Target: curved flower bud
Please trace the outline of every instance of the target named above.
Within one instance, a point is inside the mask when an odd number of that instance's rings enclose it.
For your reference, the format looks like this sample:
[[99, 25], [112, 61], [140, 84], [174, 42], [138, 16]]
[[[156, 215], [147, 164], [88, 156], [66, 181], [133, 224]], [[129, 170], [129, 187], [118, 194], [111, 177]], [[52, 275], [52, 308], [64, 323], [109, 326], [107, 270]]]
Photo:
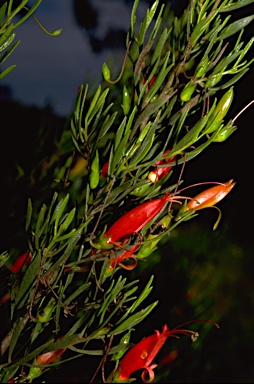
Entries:
[[38, 356], [35, 361], [35, 365], [30, 368], [27, 379], [30, 379], [30, 382], [41, 375], [43, 372], [44, 367], [40, 367], [38, 366], [44, 365], [46, 366], [55, 361], [59, 359], [66, 350], [66, 348], [63, 349], [55, 350], [54, 350], [43, 354]]
[[236, 182], [233, 182], [233, 179], [230, 179], [230, 180], [226, 182], [207, 189], [194, 197], [193, 199], [188, 202], [184, 210], [184, 212], [191, 210], [196, 211], [205, 208], [214, 206], [216, 204], [226, 196], [232, 189], [235, 186]]

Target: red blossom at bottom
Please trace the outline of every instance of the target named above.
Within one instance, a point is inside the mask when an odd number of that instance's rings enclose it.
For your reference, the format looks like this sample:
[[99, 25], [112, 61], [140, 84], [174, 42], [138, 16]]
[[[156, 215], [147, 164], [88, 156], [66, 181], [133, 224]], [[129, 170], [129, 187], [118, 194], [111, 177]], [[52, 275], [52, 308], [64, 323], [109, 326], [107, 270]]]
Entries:
[[[120, 382], [128, 380], [133, 373], [143, 368], [143, 371], [141, 377], [144, 382], [152, 382], [155, 376], [154, 371], [158, 364], [152, 364], [154, 359], [166, 341], [168, 337], [174, 337], [178, 338], [180, 334], [183, 334], [191, 337], [192, 340], [195, 341], [199, 335], [198, 332], [186, 329], [182, 329], [182, 327], [191, 323], [198, 322], [208, 322], [214, 325], [219, 328], [218, 324], [212, 321], [208, 320], [193, 320], [180, 325], [171, 330], [166, 323], [162, 328], [162, 333], [155, 329], [155, 334], [149, 336], [145, 338], [138, 343], [132, 348], [128, 351], [121, 361], [118, 368], [115, 373], [113, 377], [114, 382]], [[149, 376], [148, 380], [146, 380], [147, 373]]]

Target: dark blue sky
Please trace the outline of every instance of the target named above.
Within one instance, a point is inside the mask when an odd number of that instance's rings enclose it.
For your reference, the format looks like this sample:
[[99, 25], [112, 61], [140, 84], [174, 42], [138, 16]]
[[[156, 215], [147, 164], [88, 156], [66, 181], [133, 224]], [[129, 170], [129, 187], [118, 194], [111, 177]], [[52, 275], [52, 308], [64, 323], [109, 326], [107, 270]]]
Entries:
[[[42, 107], [49, 103], [56, 113], [65, 116], [72, 112], [77, 90], [81, 83], [89, 83], [89, 89], [93, 89], [101, 80], [101, 65], [110, 58], [112, 51], [104, 50], [99, 54], [95, 54], [90, 47], [89, 39], [81, 28], [76, 25], [72, 0], [43, 0], [34, 14], [48, 31], [63, 28], [62, 33], [56, 37], [50, 37], [43, 32], [31, 17], [16, 29], [16, 40], [21, 40], [20, 44], [4, 64], [3, 69], [16, 63], [17, 67], [1, 81], [1, 85], [7, 85], [11, 88], [14, 99], [28, 105], [34, 105]], [[99, 13], [99, 28], [96, 33], [103, 35], [104, 31], [113, 23], [115, 27], [122, 27], [128, 32], [131, 9], [120, 0], [93, 0], [93, 7], [103, 11]], [[125, 51], [114, 50], [114, 64], [116, 68], [120, 68]], [[140, 16], [144, 16], [146, 9], [141, 0], [139, 10]]]

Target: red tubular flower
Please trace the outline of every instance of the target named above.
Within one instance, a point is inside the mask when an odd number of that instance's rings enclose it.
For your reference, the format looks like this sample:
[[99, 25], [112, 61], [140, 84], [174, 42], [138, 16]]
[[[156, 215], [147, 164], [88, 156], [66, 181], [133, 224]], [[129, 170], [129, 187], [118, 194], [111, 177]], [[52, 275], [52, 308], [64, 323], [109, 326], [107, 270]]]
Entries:
[[[138, 249], [140, 245], [138, 244], [136, 244], [128, 250], [123, 252], [123, 253], [115, 257], [110, 258], [109, 261], [109, 265], [108, 272], [106, 273], [111, 273], [118, 265], [125, 269], [130, 270], [134, 269], [136, 267], [137, 263], [136, 256], [135, 258], [134, 252]], [[127, 259], [133, 259], [134, 261], [132, 264], [128, 265], [123, 264], [123, 261]]]
[[12, 273], [16, 273], [22, 269], [22, 267], [28, 265], [30, 263], [32, 256], [31, 252], [28, 251], [19, 256], [16, 260], [9, 268]]
[[106, 177], [108, 172], [109, 163], [107, 160], [107, 163], [106, 161], [102, 167], [100, 175], [100, 178], [102, 178]]
[[207, 189], [196, 196], [193, 199], [188, 202], [184, 210], [185, 212], [189, 210], [193, 210], [194, 211], [213, 206], [216, 204], [226, 196], [232, 189], [236, 183], [237, 182], [233, 182], [233, 179], [230, 179], [229, 181], [215, 186]]
[[52, 362], [60, 358], [62, 355], [66, 350], [66, 348], [62, 349], [61, 349], [48, 352], [38, 356], [36, 359], [36, 365], [42, 365], [40, 364], [48, 365]]
[[166, 204], [169, 199], [169, 192], [164, 197], [152, 200], [144, 203], [134, 208], [125, 214], [116, 221], [104, 234], [101, 238], [100, 241], [103, 246], [111, 245], [116, 244], [117, 241], [122, 240], [122, 244], [127, 242], [131, 234], [137, 233], [148, 223], [164, 208]]
[[[46, 366], [60, 358], [66, 350], [66, 348], [62, 348], [64, 349], [55, 350], [48, 352], [38, 356], [37, 357], [34, 363], [35, 365], [30, 367], [30, 369], [27, 377], [30, 381], [29, 382], [40, 376], [43, 372], [44, 367], [36, 367], [40, 365], [44, 365]], [[59, 341], [62, 337], [58, 339]]]
[[[153, 184], [165, 176], [169, 173], [173, 166], [170, 166], [166, 167], [156, 167], [149, 173], [148, 178]], [[173, 157], [157, 161], [156, 164], [156, 165], [169, 164], [175, 161], [176, 160], [176, 156]], [[164, 156], [168, 154], [170, 152], [170, 148], [169, 150], [165, 151]]]
[[[157, 364], [152, 364], [154, 359], [166, 341], [168, 337], [174, 337], [179, 338], [178, 334], [183, 334], [191, 337], [194, 342], [199, 334], [196, 332], [186, 329], [180, 329], [186, 325], [195, 322], [209, 322], [219, 328], [218, 324], [212, 321], [208, 320], [193, 320], [180, 325], [171, 330], [170, 330], [166, 323], [162, 328], [161, 334], [157, 329], [155, 332], [156, 333], [145, 338], [138, 343], [132, 348], [128, 351], [121, 361], [118, 368], [114, 374], [113, 379], [119, 382], [128, 380], [133, 373], [141, 369], [144, 369], [141, 376], [143, 381], [147, 381], [149, 382], [153, 381], [155, 375], [153, 370], [157, 367]], [[149, 374], [149, 378], [150, 379], [146, 380], [146, 376], [147, 372]]]
[[[150, 88], [156, 79], [156, 78], [155, 74], [151, 79], [148, 84], [148, 89], [150, 89]], [[146, 81], [146, 80], [143, 76], [142, 80], [142, 84], [144, 85]]]

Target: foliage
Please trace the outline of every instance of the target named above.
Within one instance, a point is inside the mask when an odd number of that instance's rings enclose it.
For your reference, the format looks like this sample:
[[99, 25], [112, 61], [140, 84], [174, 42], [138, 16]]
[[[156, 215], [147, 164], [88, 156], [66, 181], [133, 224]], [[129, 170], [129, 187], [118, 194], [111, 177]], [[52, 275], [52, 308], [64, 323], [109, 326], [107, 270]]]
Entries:
[[[101, 381], [117, 380], [116, 372], [124, 352], [131, 347], [130, 337], [140, 323], [156, 309], [159, 300], [151, 299], [155, 274], [150, 274], [141, 282], [143, 260], [149, 265], [159, 243], [163, 243], [170, 234], [197, 216], [196, 210], [206, 207], [213, 207], [230, 192], [235, 183], [225, 180], [212, 182], [195, 198], [183, 194], [191, 185], [178, 189], [183, 183], [183, 167], [214, 143], [223, 143], [236, 130], [235, 119], [226, 120], [234, 95], [234, 86], [249, 69], [253, 61], [250, 54], [253, 40], [245, 41], [244, 30], [254, 17], [249, 15], [231, 22], [231, 14], [253, 2], [249, 0], [191, 1], [180, 17], [176, 17], [170, 8], [156, 0], [148, 10], [141, 24], [136, 25], [136, 12], [140, 1], [134, 0], [129, 29], [126, 39], [126, 54], [121, 72], [117, 79], [112, 79], [109, 67], [105, 62], [102, 67], [104, 79], [93, 94], [89, 94], [89, 84], [81, 85], [73, 114], [70, 119], [70, 130], [62, 135], [60, 148], [62, 165], [54, 169], [54, 161], [49, 161], [45, 168], [55, 180], [50, 189], [52, 193], [48, 201], [34, 201], [28, 198], [25, 231], [28, 252], [21, 250], [22, 262], [18, 271], [13, 272], [8, 251], [2, 251], [0, 263], [6, 285], [3, 290], [1, 302], [7, 321], [6, 327], [1, 332], [1, 382], [33, 382], [51, 367], [63, 365], [70, 360], [95, 358], [97, 366], [91, 382], [101, 373]], [[2, 63], [10, 55], [18, 43], [11, 45], [15, 35], [12, 31], [32, 14], [42, 1], [36, 1], [30, 9], [26, 8], [27, 1], [23, 1], [13, 10], [11, 1], [0, 8], [1, 32]], [[15, 24], [11, 24], [12, 19], [23, 7], [27, 14]], [[158, 173], [155, 179], [148, 178], [151, 171], [166, 167], [167, 172]], [[0, 77], [6, 76], [14, 67], [10, 66]]]

